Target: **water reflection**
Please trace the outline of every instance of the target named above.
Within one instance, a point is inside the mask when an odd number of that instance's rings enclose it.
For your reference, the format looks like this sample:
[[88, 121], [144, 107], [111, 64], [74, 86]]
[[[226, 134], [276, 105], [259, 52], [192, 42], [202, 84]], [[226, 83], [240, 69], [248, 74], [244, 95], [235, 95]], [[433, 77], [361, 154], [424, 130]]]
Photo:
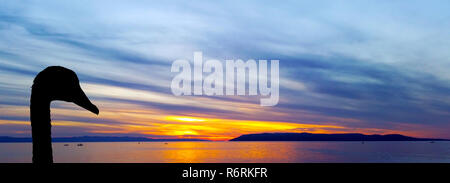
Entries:
[[[167, 163], [223, 163], [228, 162], [235, 163], [242, 162], [253, 163], [257, 162], [261, 163], [306, 162], [450, 162], [450, 142], [438, 142], [434, 143], [424, 142], [366, 142], [363, 144], [360, 142], [166, 142], [113, 142], [111, 143], [83, 143], [83, 146], [77, 146], [77, 143], [54, 143], [53, 145], [55, 162], [154, 162]], [[31, 143], [0, 143], [0, 162], [31, 162]]]

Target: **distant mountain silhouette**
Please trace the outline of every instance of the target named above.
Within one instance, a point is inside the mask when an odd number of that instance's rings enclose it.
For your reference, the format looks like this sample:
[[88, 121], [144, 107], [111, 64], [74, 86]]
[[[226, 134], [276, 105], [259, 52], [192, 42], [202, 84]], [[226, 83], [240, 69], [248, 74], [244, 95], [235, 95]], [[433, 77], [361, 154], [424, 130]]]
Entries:
[[[150, 142], [154, 141], [158, 142], [167, 141], [206, 141], [208, 140], [196, 139], [155, 139], [143, 137], [123, 137], [111, 136], [107, 137], [99, 136], [82, 136], [80, 137], [60, 137], [52, 138], [52, 142]], [[11, 142], [32, 142], [32, 138], [30, 137], [18, 137], [0, 136], [0, 143]]]
[[323, 134], [301, 133], [263, 133], [259, 134], [250, 134], [242, 135], [229, 141], [445, 141], [449, 139], [447, 139], [418, 138], [410, 137], [397, 134], [381, 135], [367, 135], [355, 133], [339, 134]]

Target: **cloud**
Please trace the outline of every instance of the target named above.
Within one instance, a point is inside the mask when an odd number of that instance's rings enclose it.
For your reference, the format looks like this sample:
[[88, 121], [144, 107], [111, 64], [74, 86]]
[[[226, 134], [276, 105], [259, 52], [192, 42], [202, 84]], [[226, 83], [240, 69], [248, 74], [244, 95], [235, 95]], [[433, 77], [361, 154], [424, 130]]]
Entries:
[[[70, 130], [70, 134], [93, 134], [101, 132], [160, 135], [153, 131], [132, 130], [129, 126], [138, 124], [150, 129], [154, 118], [144, 120], [135, 116], [129, 120], [113, 114], [122, 110], [128, 111], [124, 115], [154, 115], [152, 111], [171, 116], [187, 116], [203, 118], [270, 122], [274, 121], [299, 124], [340, 126], [349, 132], [358, 131], [386, 133], [391, 132], [413, 133], [422, 136], [430, 136], [434, 133], [446, 138], [450, 138], [447, 134], [450, 104], [450, 76], [448, 72], [450, 65], [450, 25], [446, 22], [450, 14], [445, 8], [450, 4], [445, 1], [413, 1], [403, 2], [381, 1], [377, 2], [293, 1], [278, 2], [240, 1], [213, 2], [205, 1], [190, 2], [178, 1], [165, 2], [119, 1], [83, 1], [71, 2], [29, 1], [23, 4], [7, 0], [0, 8], [0, 103], [3, 124], [0, 124], [1, 132], [7, 134], [18, 132], [22, 135], [28, 133], [22, 122], [26, 120], [31, 83], [34, 76], [41, 70], [50, 65], [61, 65], [74, 70], [78, 75], [87, 94], [102, 105], [101, 112], [110, 115], [107, 119], [93, 119], [89, 116], [73, 114], [78, 108], [58, 102], [52, 105], [56, 121], [68, 121], [78, 127]], [[192, 60], [193, 51], [203, 51], [204, 57], [221, 60], [232, 59], [280, 59], [280, 103], [275, 107], [263, 108], [258, 105], [259, 98], [235, 96], [227, 97], [176, 97], [171, 94], [169, 86], [173, 75], [170, 71], [172, 60], [181, 59]], [[21, 121], [23, 129], [5, 121]], [[96, 127], [95, 125], [119, 125], [119, 129], [112, 127]], [[225, 133], [213, 133], [219, 137], [231, 136]], [[184, 125], [186, 133], [193, 130]], [[167, 134], [179, 134], [183, 132], [167, 132]], [[163, 120], [157, 123], [168, 123]]]

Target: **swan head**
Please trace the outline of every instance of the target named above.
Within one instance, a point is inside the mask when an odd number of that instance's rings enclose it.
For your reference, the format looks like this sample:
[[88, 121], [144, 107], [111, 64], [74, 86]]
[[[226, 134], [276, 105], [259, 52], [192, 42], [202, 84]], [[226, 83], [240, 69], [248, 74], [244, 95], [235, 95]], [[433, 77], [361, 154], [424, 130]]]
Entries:
[[98, 115], [99, 111], [97, 107], [93, 104], [91, 102], [84, 92], [80, 87], [79, 80], [75, 72], [69, 69], [59, 66], [50, 66], [45, 69], [38, 74], [34, 80], [32, 88], [33, 92], [38, 91], [40, 96], [38, 96], [50, 101], [55, 100], [60, 100], [68, 102], [72, 102], [85, 109], [89, 111]]

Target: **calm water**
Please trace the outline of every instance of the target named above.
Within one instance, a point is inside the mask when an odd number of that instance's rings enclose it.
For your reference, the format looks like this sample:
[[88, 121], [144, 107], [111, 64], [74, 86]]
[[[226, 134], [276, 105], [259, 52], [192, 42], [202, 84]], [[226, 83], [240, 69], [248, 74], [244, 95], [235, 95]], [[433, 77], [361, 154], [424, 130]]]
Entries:
[[[363, 144], [360, 142], [169, 142], [166, 144], [162, 142], [121, 142], [103, 143], [96, 142], [92, 143], [82, 143], [85, 145], [80, 147], [76, 145], [78, 143], [53, 143], [54, 158], [55, 162], [147, 162], [152, 163], [179, 162], [183, 163], [210, 162], [265, 162], [269, 163], [286, 162], [296, 163], [305, 162], [445, 162], [450, 163], [450, 142], [366, 142]], [[31, 143], [0, 143], [0, 162], [31, 162]], [[64, 144], [69, 144], [69, 146], [64, 146]]]

